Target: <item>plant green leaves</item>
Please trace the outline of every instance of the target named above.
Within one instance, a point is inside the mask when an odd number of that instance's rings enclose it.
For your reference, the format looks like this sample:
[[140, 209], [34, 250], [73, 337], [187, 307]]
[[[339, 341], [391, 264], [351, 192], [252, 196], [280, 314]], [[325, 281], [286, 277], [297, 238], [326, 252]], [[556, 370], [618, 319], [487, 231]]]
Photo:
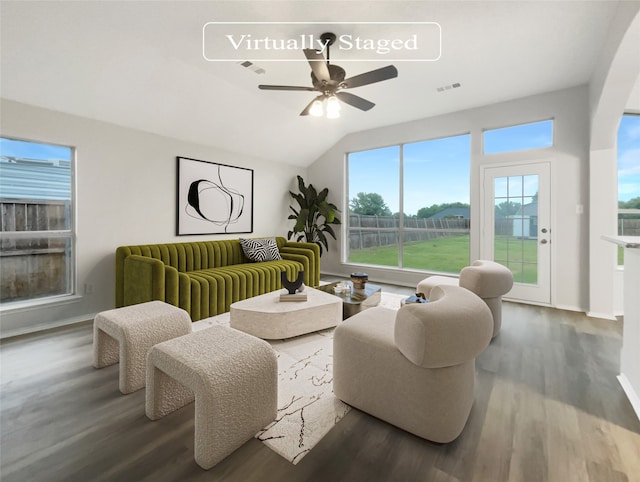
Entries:
[[328, 251], [328, 242], [325, 232], [336, 240], [336, 234], [330, 224], [342, 224], [336, 214], [340, 212], [336, 206], [326, 200], [329, 192], [327, 187], [318, 192], [312, 184], [306, 185], [301, 176], [297, 176], [299, 193], [289, 192], [291, 196], [298, 204], [298, 209], [290, 205], [292, 213], [287, 218], [295, 221], [295, 226], [288, 234], [288, 240], [295, 236], [297, 241], [313, 242], [319, 245], [321, 256], [324, 248]]

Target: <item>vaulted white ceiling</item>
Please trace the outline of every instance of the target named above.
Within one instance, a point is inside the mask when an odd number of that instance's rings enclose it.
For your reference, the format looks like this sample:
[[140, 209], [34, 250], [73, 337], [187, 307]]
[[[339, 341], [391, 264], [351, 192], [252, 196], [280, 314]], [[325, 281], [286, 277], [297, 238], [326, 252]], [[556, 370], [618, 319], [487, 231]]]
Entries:
[[[404, 1], [326, 1], [318, 2], [296, 1], [218, 1], [196, 2], [189, 1], [1, 2], [1, 97], [220, 148], [264, 159], [306, 166], [348, 133], [451, 112], [588, 83], [618, 1], [497, 2], [493, 1], [408, 2]], [[340, 120], [299, 116], [300, 111], [316, 95], [312, 92], [258, 91], [258, 84], [310, 85], [309, 66], [304, 62], [263, 62], [257, 66], [267, 71], [261, 75], [234, 62], [207, 62], [202, 55], [202, 30], [207, 21], [335, 22], [335, 26], [309, 24], [309, 32], [318, 36], [327, 29], [340, 35], [344, 29], [338, 22], [371, 21], [437, 21], [442, 29], [442, 57], [437, 62], [397, 62], [398, 78], [350, 91], [377, 104], [366, 113], [345, 105]], [[387, 64], [375, 62], [350, 62], [339, 52], [332, 52], [332, 62], [344, 67], [349, 77]], [[437, 87], [458, 82], [462, 87], [438, 93]]]

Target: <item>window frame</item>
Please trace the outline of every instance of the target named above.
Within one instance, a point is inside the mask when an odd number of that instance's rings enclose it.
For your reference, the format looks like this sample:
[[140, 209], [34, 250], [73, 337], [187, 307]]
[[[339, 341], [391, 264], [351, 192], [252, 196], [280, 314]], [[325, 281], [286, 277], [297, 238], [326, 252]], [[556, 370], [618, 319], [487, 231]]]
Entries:
[[69, 267], [68, 280], [70, 290], [66, 293], [10, 301], [0, 301], [0, 312], [23, 311], [48, 305], [64, 304], [75, 301], [81, 298], [77, 289], [78, 284], [77, 279], [77, 186], [76, 180], [77, 148], [71, 145], [0, 133], [0, 138], [21, 142], [39, 144], [68, 148], [70, 150], [69, 163], [70, 176], [69, 225], [69, 230], [7, 231], [0, 231], [2, 239], [38, 239], [45, 238], [68, 239], [70, 252], [67, 261]]

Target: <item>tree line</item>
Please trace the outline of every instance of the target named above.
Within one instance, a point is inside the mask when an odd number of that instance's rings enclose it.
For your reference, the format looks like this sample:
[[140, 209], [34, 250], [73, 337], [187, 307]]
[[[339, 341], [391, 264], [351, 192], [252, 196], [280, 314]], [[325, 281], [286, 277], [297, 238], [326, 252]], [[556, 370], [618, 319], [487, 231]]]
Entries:
[[[359, 192], [349, 203], [350, 212], [354, 214], [376, 216], [399, 216], [399, 213], [392, 213], [388, 206], [381, 195], [377, 193], [371, 193]], [[431, 206], [420, 208], [415, 215], [403, 214], [408, 218], [429, 218], [449, 208], [471, 208], [468, 203], [457, 202], [449, 203], [432, 204]], [[522, 204], [514, 201], [504, 201], [496, 205], [495, 210], [496, 217], [506, 217], [515, 215], [522, 209]], [[620, 208], [640, 208], [640, 197], [625, 202], [620, 201]], [[531, 197], [533, 203], [537, 202], [538, 192]]]
[[618, 202], [619, 208], [624, 209], [640, 209], [640, 196], [639, 196], [626, 201], [620, 201]]
[[[359, 192], [355, 197], [350, 200], [349, 204], [350, 212], [354, 214], [374, 216], [393, 216], [398, 217], [400, 213], [392, 213], [388, 206], [381, 195], [377, 193], [371, 193]], [[428, 218], [448, 208], [468, 208], [471, 206], [467, 203], [456, 202], [452, 203], [448, 203], [434, 204], [428, 207], [423, 207], [418, 210], [417, 214], [413, 215], [404, 214], [405, 217], [412, 218]]]

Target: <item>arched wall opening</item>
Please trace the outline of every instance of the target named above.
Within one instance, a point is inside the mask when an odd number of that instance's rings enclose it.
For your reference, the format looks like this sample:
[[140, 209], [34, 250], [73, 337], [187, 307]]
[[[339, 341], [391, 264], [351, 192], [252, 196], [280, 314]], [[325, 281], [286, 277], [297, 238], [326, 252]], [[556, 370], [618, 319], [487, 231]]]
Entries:
[[622, 2], [612, 23], [611, 36], [603, 47], [599, 63], [590, 83], [590, 105], [591, 119], [589, 173], [589, 316], [613, 319], [621, 313], [622, 277], [617, 268], [616, 257], [616, 248], [612, 243], [602, 240], [601, 235], [617, 235], [617, 131], [621, 117], [629, 104], [629, 99], [640, 76], [640, 5], [634, 2]]

